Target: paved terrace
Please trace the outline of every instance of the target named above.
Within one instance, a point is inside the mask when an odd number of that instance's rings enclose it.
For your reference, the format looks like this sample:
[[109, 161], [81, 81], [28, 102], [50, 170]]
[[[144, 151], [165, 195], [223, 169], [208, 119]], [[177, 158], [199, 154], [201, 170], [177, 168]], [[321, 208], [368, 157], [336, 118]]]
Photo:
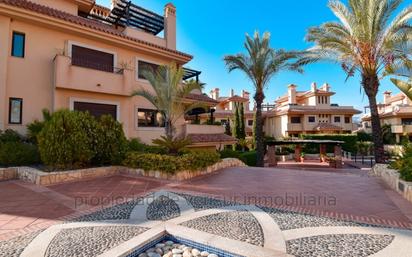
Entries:
[[[160, 224], [147, 221], [159, 220], [162, 227], [207, 238], [213, 233], [217, 239], [238, 243], [239, 247], [252, 245], [281, 254], [285, 252], [298, 256], [345, 256], [349, 251], [352, 256], [389, 256], [411, 256], [407, 245], [412, 243], [412, 232], [406, 228], [412, 229], [412, 205], [388, 188], [377, 178], [371, 177], [357, 169], [347, 168], [339, 170], [327, 168], [300, 170], [283, 168], [231, 168], [210, 175], [179, 183], [139, 177], [118, 176], [44, 187], [35, 186], [18, 181], [0, 182], [0, 256], [70, 256], [70, 252], [61, 249], [75, 249], [81, 246], [85, 256], [116, 254], [116, 245], [127, 247], [127, 240], [156, 230]], [[135, 198], [149, 195], [150, 200], [157, 199], [147, 207], [139, 206]], [[101, 246], [95, 247], [100, 237], [107, 238]], [[116, 238], [113, 234], [122, 235], [123, 241]], [[149, 192], [156, 192], [154, 199]], [[234, 226], [226, 226], [230, 220]], [[62, 224], [61, 220], [72, 220]]]

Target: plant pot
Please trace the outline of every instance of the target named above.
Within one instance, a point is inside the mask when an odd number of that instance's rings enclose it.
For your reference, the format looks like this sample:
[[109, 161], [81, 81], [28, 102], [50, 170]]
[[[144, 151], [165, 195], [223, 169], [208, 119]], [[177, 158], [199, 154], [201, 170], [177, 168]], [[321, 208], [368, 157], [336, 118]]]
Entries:
[[300, 157], [300, 162], [303, 163], [305, 159], [304, 157]]

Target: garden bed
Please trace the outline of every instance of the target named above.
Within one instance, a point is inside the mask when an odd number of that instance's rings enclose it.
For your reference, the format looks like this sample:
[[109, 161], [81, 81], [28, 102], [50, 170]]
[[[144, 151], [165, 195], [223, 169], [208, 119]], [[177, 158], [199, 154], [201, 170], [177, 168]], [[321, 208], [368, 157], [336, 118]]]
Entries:
[[136, 169], [120, 166], [97, 167], [93, 168], [72, 170], [66, 171], [46, 172], [30, 167], [20, 167], [0, 168], [0, 181], [15, 179], [19, 179], [31, 183], [45, 186], [55, 184], [79, 181], [84, 180], [101, 177], [104, 177], [116, 175], [136, 175], [166, 179], [179, 181], [196, 177], [202, 175], [208, 174], [229, 167], [238, 167], [247, 166], [241, 161], [234, 158], [226, 158], [202, 170], [188, 171], [180, 171], [175, 173], [171, 173], [156, 171], [145, 171], [142, 169]]
[[398, 192], [406, 199], [410, 202], [412, 202], [412, 182], [408, 182], [403, 180], [400, 178], [400, 174], [395, 170], [389, 168], [388, 165], [382, 164], [377, 164], [371, 170], [372, 174], [376, 176], [381, 177], [384, 182], [394, 190]]

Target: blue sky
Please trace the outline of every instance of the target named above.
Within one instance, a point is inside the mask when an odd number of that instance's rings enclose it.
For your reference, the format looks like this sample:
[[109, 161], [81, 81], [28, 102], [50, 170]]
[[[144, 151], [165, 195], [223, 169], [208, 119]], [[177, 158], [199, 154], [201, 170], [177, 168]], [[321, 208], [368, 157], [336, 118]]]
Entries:
[[[180, 0], [172, 0], [177, 9], [177, 41], [178, 49], [194, 56], [194, 59], [186, 66], [202, 71], [201, 80], [206, 83], [205, 92], [209, 92], [211, 88], [217, 87], [221, 88], [221, 94], [227, 95], [232, 87], [239, 94], [242, 88], [254, 93], [252, 83], [239, 71], [228, 73], [223, 61], [223, 57], [228, 54], [233, 54], [243, 51], [243, 44], [246, 33], [252, 34], [256, 30], [262, 32], [267, 31], [271, 33], [271, 47], [292, 50], [304, 49], [310, 45], [303, 40], [308, 27], [315, 26], [327, 21], [336, 19], [327, 6], [327, 0], [274, 0], [270, 1], [266, 0], [198, 0], [194, 1]], [[363, 111], [363, 107], [367, 105], [367, 98], [360, 90], [359, 76], [353, 77], [345, 82], [346, 77], [339, 64], [331, 63], [320, 63], [307, 66], [304, 74], [289, 72], [283, 72], [273, 78], [265, 91], [266, 97], [266, 102], [270, 102], [286, 92], [288, 84], [292, 83], [298, 85], [298, 90], [309, 90], [311, 82], [317, 82], [318, 87], [327, 81], [337, 94], [332, 98], [332, 102], [342, 105], [352, 105]], [[163, 15], [163, 6], [171, 0], [133, 0], [134, 3]], [[383, 91], [390, 90], [397, 94], [398, 90], [387, 80], [383, 80], [378, 98], [381, 102]], [[110, 6], [110, 0], [97, 0], [98, 3], [106, 6]], [[412, 4], [412, 0], [404, 0], [402, 7]]]

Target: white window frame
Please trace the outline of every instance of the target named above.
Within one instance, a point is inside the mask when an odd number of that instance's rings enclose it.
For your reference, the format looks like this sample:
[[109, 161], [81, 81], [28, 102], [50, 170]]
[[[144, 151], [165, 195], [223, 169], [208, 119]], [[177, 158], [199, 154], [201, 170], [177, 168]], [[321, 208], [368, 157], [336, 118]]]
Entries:
[[91, 103], [102, 104], [115, 105], [116, 107], [116, 120], [120, 122], [121, 121], [120, 116], [120, 102], [104, 100], [96, 99], [80, 98], [74, 97], [70, 97], [69, 102], [70, 100], [69, 108], [72, 112], [74, 109], [74, 102]]
[[143, 107], [135, 106], [134, 118], [135, 130], [144, 131], [164, 131], [165, 128], [163, 127], [139, 127], [138, 124], [138, 115], [139, 109], [147, 109], [155, 111], [157, 111], [157, 109], [153, 108], [147, 108]]
[[141, 61], [157, 65], [161, 66], [166, 64], [163, 64], [156, 61], [149, 60], [144, 58], [136, 57], [135, 60], [135, 65], [136, 69], [135, 76], [135, 80], [140, 82], [149, 83], [149, 81], [148, 80], [139, 78], [139, 61]]
[[67, 54], [71, 59], [72, 57], [72, 49], [73, 45], [74, 45], [86, 48], [111, 54], [113, 55], [113, 67], [116, 67], [118, 58], [117, 57], [117, 53], [113, 51], [111, 51], [107, 49], [101, 48], [83, 43], [78, 42], [76, 41], [68, 40], [67, 43]]

